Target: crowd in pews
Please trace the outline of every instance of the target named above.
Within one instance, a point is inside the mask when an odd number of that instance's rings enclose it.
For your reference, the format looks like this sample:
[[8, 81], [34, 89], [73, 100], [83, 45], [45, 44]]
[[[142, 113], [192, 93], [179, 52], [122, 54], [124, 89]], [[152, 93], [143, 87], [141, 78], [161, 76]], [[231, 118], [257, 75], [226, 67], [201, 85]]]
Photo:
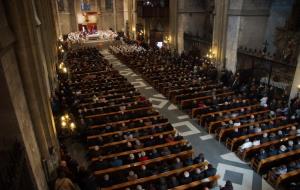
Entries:
[[[292, 100], [291, 105], [291, 109], [288, 108], [288, 99], [286, 93], [283, 93], [281, 97], [274, 93], [274, 89], [259, 83], [259, 79], [251, 79], [243, 80], [243, 77], [239, 73], [233, 74], [227, 71], [220, 73], [219, 79], [217, 79], [217, 72], [212, 62], [206, 58], [201, 58], [185, 54], [178, 55], [164, 49], [150, 49], [146, 51], [137, 51], [135, 46], [130, 46], [131, 51], [126, 51], [129, 45], [115, 45], [110, 47], [110, 51], [116, 56], [125, 64], [143, 77], [148, 82], [193, 118], [197, 120], [200, 125], [210, 133], [214, 133], [217, 139], [225, 144], [230, 150], [235, 152], [242, 159], [250, 163], [254, 170], [262, 174], [271, 173], [267, 176], [267, 180], [274, 186], [289, 189], [289, 182], [294, 182], [294, 187], [299, 187], [300, 170], [297, 166], [291, 167], [284, 165], [287, 160], [295, 166], [300, 157], [300, 128], [299, 124], [300, 118], [300, 101], [298, 97]], [[283, 170], [286, 172], [276, 172], [284, 167], [289, 169]]]
[[[92, 47], [69, 50], [65, 63], [68, 68], [69, 74], [60, 76], [60, 89], [57, 93], [57, 103], [61, 108], [70, 111], [81, 128], [81, 134], [87, 149], [86, 158], [89, 164], [88, 169], [81, 168], [90, 178], [91, 184], [95, 184], [99, 188], [103, 189], [150, 190], [161, 189], [201, 189], [216, 186], [216, 182], [219, 177], [215, 168], [207, 161], [202, 153], [195, 156], [191, 144], [176, 132], [172, 125], [154, 109], [149, 101], [144, 97], [122, 76], [116, 71], [108, 61], [104, 59], [97, 49]], [[80, 177], [68, 178], [75, 183], [81, 184]], [[95, 189], [94, 185], [87, 187], [81, 185], [81, 189]], [[71, 169], [78, 174], [78, 165]]]

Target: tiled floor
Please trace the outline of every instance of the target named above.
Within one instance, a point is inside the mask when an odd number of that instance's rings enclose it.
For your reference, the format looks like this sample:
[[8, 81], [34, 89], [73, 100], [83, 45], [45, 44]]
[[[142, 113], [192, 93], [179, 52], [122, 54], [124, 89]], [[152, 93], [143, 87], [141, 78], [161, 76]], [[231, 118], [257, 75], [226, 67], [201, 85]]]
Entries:
[[141, 94], [148, 98], [156, 109], [165, 117], [167, 118], [178, 131], [182, 135], [191, 142], [197, 155], [200, 151], [205, 154], [206, 159], [212, 163], [217, 169], [221, 177], [218, 183], [223, 186], [226, 180], [232, 180], [235, 190], [269, 190], [273, 189], [256, 173], [245, 163], [242, 161], [231, 152], [222, 144], [215, 140], [213, 135], [207, 134], [195, 121], [191, 119], [183, 112], [178, 109], [175, 105], [170, 102], [161, 94], [154, 89], [136, 73], [123, 64], [106, 50], [100, 51], [113, 65], [115, 69], [119, 70], [121, 74], [139, 90]]

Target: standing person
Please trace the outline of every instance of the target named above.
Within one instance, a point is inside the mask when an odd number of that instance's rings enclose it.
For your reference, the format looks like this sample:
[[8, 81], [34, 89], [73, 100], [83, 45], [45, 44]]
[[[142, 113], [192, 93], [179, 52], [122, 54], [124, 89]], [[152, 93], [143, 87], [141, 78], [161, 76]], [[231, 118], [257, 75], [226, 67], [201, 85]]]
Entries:
[[228, 180], [228, 182], [227, 180], [225, 186], [220, 189], [222, 190], [233, 190], [233, 186], [231, 181]]

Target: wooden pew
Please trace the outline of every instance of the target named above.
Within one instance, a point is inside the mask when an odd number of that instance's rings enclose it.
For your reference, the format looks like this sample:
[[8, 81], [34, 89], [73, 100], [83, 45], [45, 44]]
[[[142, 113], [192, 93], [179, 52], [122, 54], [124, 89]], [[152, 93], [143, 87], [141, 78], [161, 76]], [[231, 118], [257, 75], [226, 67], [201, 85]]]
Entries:
[[[150, 136], [156, 137], [161, 135], [174, 134], [177, 132], [174, 129], [170, 131], [160, 132], [162, 133], [157, 133], [149, 135], [136, 138], [134, 138], [129, 140], [113, 141], [115, 142], [104, 144], [106, 145], [99, 146], [99, 148], [103, 148], [111, 146], [119, 146], [117, 145], [122, 146], [120, 145], [128, 142], [134, 142], [136, 140], [142, 140], [152, 137]], [[90, 146], [89, 148], [90, 150], [94, 149], [95, 146]]]
[[[113, 154], [102, 156], [101, 157], [102, 160], [121, 156], [132, 154], [133, 154], [154, 149], [156, 149], [169, 146], [174, 145], [181, 144], [185, 144], [189, 141], [185, 140], [179, 140], [181, 141], [177, 141], [161, 144], [149, 147], [127, 151]], [[92, 158], [92, 162], [93, 161], [99, 160], [99, 158]]]
[[106, 123], [105, 124], [97, 125], [89, 126], [89, 129], [94, 129], [104, 127], [107, 125], [118, 124], [124, 123], [132, 121], [136, 121], [140, 120], [153, 118], [161, 116], [158, 114], [160, 113], [155, 112], [157, 113], [154, 115], [144, 117], [132, 119], [118, 121]]
[[296, 150], [295, 150], [280, 154], [272, 156], [262, 160], [258, 161], [257, 159], [253, 158], [251, 164], [253, 168], [254, 168], [257, 173], [261, 173], [262, 168], [266, 167], [266, 165], [270, 166], [273, 162], [278, 162], [287, 159], [289, 157], [297, 155], [299, 156], [300, 154], [300, 149]]
[[264, 133], [268, 133], [277, 131], [283, 129], [293, 126], [293, 124], [290, 124], [282, 126], [276, 128], [265, 130], [259, 133], [256, 133], [250, 134], [236, 138], [232, 139], [229, 143], [228, 141], [228, 145], [225, 145], [231, 148], [230, 149], [231, 151], [235, 151], [237, 147], [237, 143], [245, 140], [248, 138], [253, 138], [258, 136], [262, 136]]
[[214, 125], [219, 124], [223, 122], [227, 122], [231, 120], [234, 120], [232, 121], [239, 119], [249, 117], [252, 115], [257, 115], [267, 113], [270, 111], [268, 110], [264, 110], [262, 111], [254, 112], [242, 115], [240, 115], [234, 118], [229, 118], [221, 120], [214, 121], [209, 123], [208, 125], [208, 129], [209, 133], [211, 133], [215, 131], [215, 128], [218, 127]]
[[[101, 87], [95, 86], [83, 89], [82, 87], [81, 92], [81, 94], [77, 94], [77, 96], [86, 96], [93, 95], [97, 92], [104, 91], [109, 92], [111, 93], [116, 91], [120, 91], [120, 89], [127, 89], [131, 88], [134, 89], [132, 85], [129, 83], [118, 83], [120, 84], [116, 84], [108, 86]], [[100, 85], [98, 86], [102, 86], [104, 85]]]
[[[168, 92], [170, 88], [171, 88], [173, 87], [165, 86], [162, 85], [162, 87], [159, 87], [162, 89], [162, 93], [166, 95], [167, 95], [167, 91]], [[215, 81], [208, 80], [206, 81], [202, 81], [202, 84], [199, 84], [200, 87], [204, 82], [205, 84], [206, 85], [213, 84], [214, 82]], [[192, 83], [192, 80], [189, 80], [185, 81], [185, 84], [182, 84], [185, 86], [190, 83]]]
[[292, 178], [297, 179], [295, 180], [299, 181], [300, 173], [300, 169], [296, 169], [298, 170], [294, 170], [287, 173], [283, 175], [280, 175], [277, 179], [275, 185], [276, 188], [279, 188], [281, 184], [287, 181]]
[[276, 118], [266, 119], [250, 123], [247, 123], [240, 126], [236, 126], [228, 128], [222, 128], [216, 136], [218, 139], [220, 143], [226, 135], [228, 133], [234, 131], [237, 127], [238, 129], [246, 127], [253, 125], [264, 123], [266, 123], [272, 121], [283, 119], [285, 117], [278, 117]]
[[163, 122], [165, 123], [161, 123], [150, 125], [146, 125], [142, 127], [132, 128], [124, 130], [111, 132], [95, 135], [91, 135], [87, 137], [87, 140], [94, 139], [99, 137], [112, 136], [120, 133], [121, 132], [125, 133], [126, 132], [138, 131], [141, 130], [155, 127], [167, 125], [170, 123], [168, 122]]
[[[183, 107], [186, 102], [190, 102], [194, 100], [198, 101], [201, 100], [212, 98], [212, 95], [208, 95], [210, 96], [204, 96], [191, 99], [187, 99], [180, 102], [180, 106]], [[231, 91], [232, 92], [227, 92], [220, 94], [216, 94], [216, 97], [225, 96], [233, 95], [235, 93]]]
[[243, 160], [245, 160], [256, 152], [260, 150], [258, 149], [269, 147], [269, 146], [277, 144], [284, 141], [292, 140], [298, 137], [296, 136], [287, 136], [289, 137], [285, 137], [281, 139], [271, 141], [261, 144], [260, 145], [251, 147], [252, 148], [245, 149], [242, 155]]
[[[135, 90], [133, 86], [129, 84], [125, 84], [123, 85], [119, 85], [115, 87], [112, 87], [104, 89], [104, 90], [106, 93], [106, 94], [110, 93], [121, 92], [125, 90], [127, 91], [131, 91]], [[99, 89], [95, 92], [89, 92], [92, 90], [88, 90], [90, 91], [85, 93], [83, 92], [80, 94], [76, 94], [76, 96], [78, 96], [82, 98], [84, 96], [88, 96], [88, 98], [92, 98], [92, 96], [96, 94], [100, 94], [100, 91], [103, 91], [103, 89]]]
[[178, 186], [173, 188], [169, 188], [168, 190], [186, 190], [195, 188], [205, 184], [214, 183], [216, 183], [219, 178], [220, 180], [220, 176], [218, 175], [214, 175], [216, 176], [213, 176], [203, 179], [191, 182], [191, 183]]
[[[189, 87], [191, 87], [196, 90], [197, 90], [201, 89], [202, 86], [200, 84], [199, 82], [199, 84], [191, 85], [192, 86], [187, 86], [176, 88], [175, 89], [171, 87], [170, 89], [169, 87], [169, 91], [166, 94], [167, 96], [170, 100], [175, 102], [175, 98], [178, 96], [182, 95], [185, 90], [189, 90]], [[204, 90], [209, 90], [211, 89], [220, 87], [220, 85], [216, 83], [208, 85], [206, 85], [203, 89]]]
[[[174, 86], [168, 87], [169, 92], [171, 90], [173, 90], [172, 97], [171, 97], [174, 101], [176, 100], [177, 102], [180, 98], [184, 98], [187, 99], [187, 97], [192, 96], [198, 95], [204, 93], [209, 93], [214, 91], [215, 90], [216, 92], [224, 90], [223, 86], [217, 85], [216, 83], [210, 84], [203, 81], [204, 82], [199, 83], [199, 82], [193, 84], [189, 86], [183, 86], [178, 88], [177, 86], [173, 87]], [[180, 90], [177, 89], [182, 89]]]
[[197, 117], [198, 120], [201, 126], [206, 126], [203, 124], [203, 120], [206, 118], [204, 117], [207, 117], [214, 114], [215, 115], [222, 113], [222, 114], [230, 112], [238, 111], [242, 109], [246, 109], [251, 108], [251, 109], [255, 108], [260, 107], [260, 104], [252, 104], [254, 105], [250, 105], [238, 107], [224, 110], [212, 112], [204, 114], [201, 115]]
[[[134, 100], [130, 102], [124, 102], [120, 104], [107, 106], [97, 107], [92, 108], [88, 108], [87, 111], [95, 110], [93, 111], [95, 111], [100, 109], [104, 111], [105, 109], [109, 109], [109, 108], [111, 109], [118, 108], [122, 106], [126, 106], [126, 108], [130, 108], [123, 111], [125, 112], [123, 113], [127, 113], [125, 111], [129, 111], [131, 107], [128, 107], [129, 103], [132, 107], [134, 105], [133, 102], [137, 101], [135, 100]], [[102, 114], [102, 116], [107, 116], [117, 114], [122, 112], [120, 111], [115, 111], [113, 112], [106, 112], [99, 114], [95, 114], [98, 115], [100, 118]], [[148, 100], [144, 100], [146, 101], [138, 102], [140, 103], [151, 104]], [[85, 117], [88, 117], [87, 113], [86, 115], [85, 113]], [[135, 109], [137, 109], [136, 107]]]
[[[206, 105], [206, 107], [200, 107], [192, 108], [191, 115], [193, 118], [198, 115], [198, 112], [203, 109], [208, 108], [211, 106], [214, 106], [212, 105]], [[252, 102], [248, 99], [238, 98], [235, 99], [241, 101], [245, 100], [249, 103]], [[222, 103], [217, 104], [217, 106], [224, 106], [225, 104], [225, 102], [220, 102]], [[208, 114], [210, 113], [206, 113], [204, 114]], [[232, 109], [234, 109], [233, 107]]]
[[[124, 99], [122, 97], [122, 96], [124, 93], [123, 91], [122, 93], [118, 94], [103, 96], [98, 96], [98, 98], [105, 98], [107, 102], [108, 103]], [[84, 107], [83, 106], [96, 104], [98, 104], [93, 101], [93, 97], [90, 97], [89, 100], [81, 100], [81, 102], [84, 102], [79, 104], [80, 107]], [[140, 93], [135, 93], [131, 95], [129, 94], [125, 94], [126, 96], [125, 100], [126, 99], [135, 98], [141, 97]]]
[[[136, 101], [138, 97], [142, 97], [140, 96], [134, 96], [132, 97], [126, 97], [125, 99], [121, 98], [117, 98], [112, 100], [109, 100], [105, 103], [108, 104], [114, 102], [116, 102], [122, 100], [127, 100], [127, 102], [123, 102], [119, 104], [115, 104], [111, 106], [120, 106], [131, 104], [135, 101]], [[95, 105], [95, 104], [99, 104], [100, 102], [95, 103], [93, 102], [89, 103], [82, 104], [78, 105], [82, 108], [85, 106], [89, 107]], [[107, 106], [88, 108], [87, 110], [98, 109], [103, 109], [112, 107], [109, 105]], [[135, 99], [133, 100], [130, 99]]]
[[137, 162], [120, 166], [116, 167], [112, 167], [107, 169], [102, 170], [98, 170], [94, 172], [94, 174], [95, 176], [102, 175], [109, 173], [116, 172], [121, 170], [125, 170], [134, 167], [139, 167], [137, 166], [147, 165], [160, 162], [162, 161], [175, 159], [175, 158], [179, 157], [181, 158], [184, 156], [192, 156], [193, 154], [193, 150], [187, 150], [189, 151], [184, 151], [179, 153], [167, 155], [165, 156], [161, 156], [153, 159], [145, 160], [147, 161]]
[[159, 179], [163, 177], [167, 177], [172, 175], [179, 174], [185, 171], [189, 171], [197, 168], [202, 167], [202, 168], [208, 165], [207, 161], [203, 163], [201, 163], [188, 166], [174, 170], [166, 171], [168, 172], [161, 173], [157, 175], [153, 175], [148, 177], [142, 178], [137, 179], [133, 181], [130, 181], [123, 183], [111, 186], [112, 187], [102, 188], [100, 189], [104, 190], [108, 190], [123, 189], [130, 186], [141, 184]]
[[[97, 114], [86, 116], [84, 117], [87, 118], [98, 118], [100, 117], [113, 115], [120, 114], [123, 112], [121, 111], [117, 111], [115, 112], [110, 112], [102, 114]], [[132, 112], [146, 110], [150, 110], [152, 109], [152, 105], [144, 107], [134, 109], [126, 110], [123, 111], [124, 114], [128, 112]]]

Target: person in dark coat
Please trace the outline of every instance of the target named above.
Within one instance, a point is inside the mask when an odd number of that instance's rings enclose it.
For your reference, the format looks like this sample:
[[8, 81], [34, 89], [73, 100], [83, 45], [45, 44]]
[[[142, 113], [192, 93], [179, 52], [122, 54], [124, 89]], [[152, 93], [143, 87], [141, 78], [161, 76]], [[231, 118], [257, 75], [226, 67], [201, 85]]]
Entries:
[[190, 177], [190, 173], [187, 171], [185, 171], [181, 179], [180, 180], [181, 184], [187, 184], [192, 182], [192, 178]]
[[233, 190], [233, 186], [231, 181], [228, 180], [228, 182], [227, 180], [225, 186], [220, 189], [222, 190]]
[[216, 175], [216, 168], [215, 168], [210, 164], [208, 164], [208, 168], [209, 169], [205, 170], [205, 177], [208, 177]]

